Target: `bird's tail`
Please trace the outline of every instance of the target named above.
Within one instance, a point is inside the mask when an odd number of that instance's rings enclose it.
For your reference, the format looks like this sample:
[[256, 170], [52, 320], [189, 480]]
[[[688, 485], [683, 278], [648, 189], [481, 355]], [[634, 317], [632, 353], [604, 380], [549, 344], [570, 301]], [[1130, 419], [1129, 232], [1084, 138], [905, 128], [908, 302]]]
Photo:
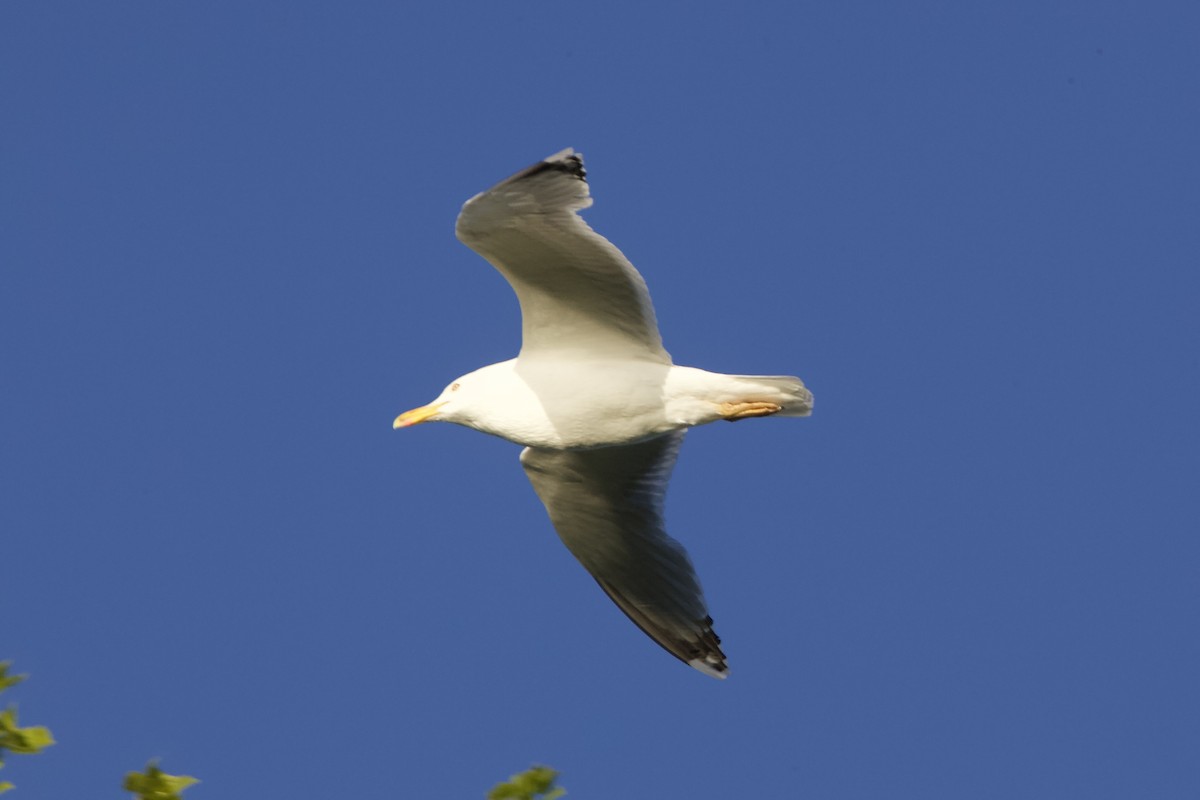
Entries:
[[814, 400], [812, 393], [806, 388], [800, 378], [792, 376], [735, 375], [729, 376], [744, 381], [754, 387], [752, 399], [775, 403], [783, 407], [772, 416], [782, 417], [807, 417], [812, 413]]

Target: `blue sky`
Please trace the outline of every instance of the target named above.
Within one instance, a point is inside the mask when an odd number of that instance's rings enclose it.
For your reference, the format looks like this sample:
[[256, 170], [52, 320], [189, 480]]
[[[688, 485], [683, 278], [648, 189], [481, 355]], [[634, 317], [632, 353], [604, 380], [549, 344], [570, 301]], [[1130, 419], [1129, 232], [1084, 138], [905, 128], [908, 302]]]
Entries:
[[[10, 760], [4, 774], [27, 800], [116, 794], [121, 775], [152, 757], [204, 781], [188, 798], [471, 797], [534, 761], [556, 766], [573, 798], [1194, 797], [1200, 790], [1200, 590], [1200, 314], [1200, 12], [1193, 3], [483, 4], [148, 2], [0, 4], [0, 597], [0, 656], [34, 677], [12, 693], [27, 720], [49, 725], [61, 743], [41, 757]], [[688, 437], [668, 499], [668, 522], [697, 565], [733, 674], [720, 683], [682, 666], [631, 626], [558, 542], [508, 443], [446, 424], [393, 433], [392, 417], [433, 398], [452, 377], [516, 353], [519, 309], [503, 279], [452, 236], [460, 203], [508, 174], [569, 145], [585, 153], [596, 204], [585, 216], [646, 275], [675, 362], [721, 371], [800, 374], [818, 399], [813, 418], [709, 426]]]

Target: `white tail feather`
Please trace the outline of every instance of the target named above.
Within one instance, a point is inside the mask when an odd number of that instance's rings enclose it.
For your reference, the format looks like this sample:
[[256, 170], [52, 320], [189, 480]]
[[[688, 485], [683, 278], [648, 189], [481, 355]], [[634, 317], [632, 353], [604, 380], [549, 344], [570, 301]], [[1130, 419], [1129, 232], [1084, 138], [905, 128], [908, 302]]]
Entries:
[[799, 378], [794, 376], [732, 375], [728, 377], [741, 380], [753, 385], [752, 396], [748, 394], [745, 399], [777, 403], [782, 406], [782, 410], [771, 416], [788, 417], [807, 417], [812, 413], [814, 400], [812, 393], [807, 389]]

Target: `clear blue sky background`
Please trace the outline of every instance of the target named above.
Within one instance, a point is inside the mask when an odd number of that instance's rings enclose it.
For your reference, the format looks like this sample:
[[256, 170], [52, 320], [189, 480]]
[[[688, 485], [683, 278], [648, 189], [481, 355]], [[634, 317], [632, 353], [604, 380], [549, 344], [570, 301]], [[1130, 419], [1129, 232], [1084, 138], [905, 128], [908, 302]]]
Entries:
[[[623, 3], [9, 2], [0, 4], [0, 654], [34, 677], [13, 693], [26, 719], [51, 726], [61, 743], [4, 769], [25, 800], [116, 796], [122, 773], [160, 755], [165, 768], [203, 778], [189, 798], [471, 797], [534, 761], [556, 766], [574, 798], [1193, 798], [1200, 794], [1200, 422], [1200, 8], [1191, 2], [653, 4]], [[586, 217], [646, 274], [675, 361], [723, 371], [800, 374], [818, 398], [813, 418], [709, 426], [688, 437], [668, 501], [669, 524], [699, 568], [733, 675], [720, 683], [682, 666], [633, 628], [561, 546], [516, 461], [518, 446], [447, 425], [392, 432], [394, 414], [429, 400], [454, 376], [516, 353], [519, 309], [505, 282], [452, 235], [461, 202], [511, 173], [568, 145], [586, 154], [596, 204]]]

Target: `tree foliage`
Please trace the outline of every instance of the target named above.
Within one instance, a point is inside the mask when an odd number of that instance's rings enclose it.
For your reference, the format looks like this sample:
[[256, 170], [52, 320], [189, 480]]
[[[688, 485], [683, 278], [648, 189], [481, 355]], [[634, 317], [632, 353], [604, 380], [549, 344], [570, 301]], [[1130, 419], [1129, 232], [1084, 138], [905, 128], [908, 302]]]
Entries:
[[[547, 766], [535, 766], [526, 771], [512, 776], [509, 780], [493, 787], [487, 796], [487, 800], [555, 800], [566, 794], [566, 790], [555, 785], [559, 773]], [[171, 775], [160, 770], [155, 759], [148, 763], [144, 772], [128, 772], [122, 785], [125, 790], [133, 793], [138, 800], [182, 800], [182, 791], [199, 782], [196, 778], [184, 775]], [[41, 726], [19, 727], [15, 704], [0, 712], [0, 768], [7, 753], [24, 754], [36, 754], [55, 743], [49, 728]], [[9, 675], [10, 661], [0, 662], [0, 693], [25, 680], [26, 675]], [[10, 782], [0, 781], [0, 794], [14, 788]]]
[[510, 777], [508, 782], [498, 784], [487, 794], [487, 800], [553, 800], [566, 794], [565, 789], [555, 786], [558, 774], [555, 770], [545, 766], [535, 766], [528, 770]]
[[144, 773], [134, 772], [127, 773], [123, 785], [126, 790], [134, 793], [141, 800], [182, 800], [181, 795], [184, 790], [199, 781], [195, 777], [170, 775], [161, 771], [158, 767], [156, 760], [148, 763]]
[[[10, 705], [0, 713], [0, 767], [2, 767], [5, 755], [11, 753], [27, 755], [36, 754], [55, 743], [51, 733], [48, 728], [41, 726], [20, 727], [18, 721], [16, 705]], [[0, 662], [0, 693], [23, 681], [28, 676], [22, 675], [9, 675], [8, 671], [11, 662]], [[9, 782], [0, 780], [0, 794], [15, 787]]]

